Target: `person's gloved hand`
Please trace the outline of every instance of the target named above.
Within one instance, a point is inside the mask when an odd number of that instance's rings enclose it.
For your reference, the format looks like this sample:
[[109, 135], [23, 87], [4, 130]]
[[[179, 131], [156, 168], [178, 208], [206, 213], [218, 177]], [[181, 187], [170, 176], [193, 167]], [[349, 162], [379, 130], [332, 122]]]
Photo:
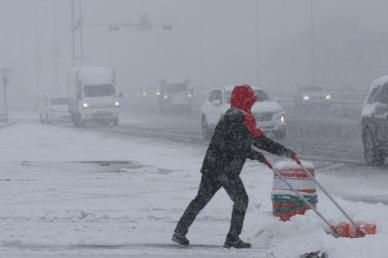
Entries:
[[293, 159], [299, 166], [301, 163], [301, 162], [298, 156], [296, 156], [298, 155], [294, 153], [291, 157], [292, 161]]
[[284, 155], [289, 158], [293, 160], [299, 165], [301, 164], [301, 162], [299, 158], [295, 152], [289, 149], [288, 149]]
[[266, 159], [264, 155], [260, 152], [256, 152], [255, 155], [256, 156], [255, 159], [261, 162], [262, 162]]

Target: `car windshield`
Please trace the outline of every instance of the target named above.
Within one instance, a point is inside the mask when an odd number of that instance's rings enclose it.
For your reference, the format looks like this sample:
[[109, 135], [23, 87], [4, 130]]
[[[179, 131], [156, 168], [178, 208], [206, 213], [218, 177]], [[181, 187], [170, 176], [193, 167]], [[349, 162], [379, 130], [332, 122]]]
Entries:
[[300, 89], [302, 90], [300, 91], [309, 92], [322, 92], [323, 90], [323, 88], [321, 87], [305, 87]]
[[101, 85], [85, 85], [84, 88], [84, 96], [87, 97], [101, 97], [110, 96], [114, 94], [115, 93], [114, 86], [111, 84], [103, 84]]
[[[256, 102], [259, 102], [266, 101], [270, 99], [268, 95], [262, 90], [254, 90], [256, 94], [258, 101]], [[231, 91], [227, 91], [226, 94], [226, 102], [229, 103], [231, 102]]]
[[53, 105], [68, 105], [69, 103], [69, 102], [68, 98], [50, 98], [50, 104]]
[[168, 85], [164, 85], [164, 90], [166, 93], [170, 93], [183, 92], [187, 90], [186, 84], [166, 84]]

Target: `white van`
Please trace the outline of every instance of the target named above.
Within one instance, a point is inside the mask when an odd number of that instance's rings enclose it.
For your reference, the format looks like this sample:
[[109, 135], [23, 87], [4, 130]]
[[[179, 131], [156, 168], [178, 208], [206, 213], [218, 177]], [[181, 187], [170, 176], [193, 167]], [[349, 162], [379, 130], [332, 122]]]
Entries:
[[86, 122], [93, 121], [105, 124], [119, 125], [119, 108], [120, 104], [116, 92], [114, 69], [102, 67], [83, 67], [70, 69], [68, 75], [68, 94], [70, 102], [70, 111], [74, 125], [77, 126], [84, 126]]

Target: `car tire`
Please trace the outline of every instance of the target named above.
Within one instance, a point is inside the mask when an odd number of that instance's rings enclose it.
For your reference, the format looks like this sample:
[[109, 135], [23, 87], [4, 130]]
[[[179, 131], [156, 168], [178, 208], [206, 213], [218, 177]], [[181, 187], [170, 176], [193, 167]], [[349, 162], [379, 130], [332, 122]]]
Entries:
[[205, 115], [202, 115], [201, 122], [202, 134], [205, 140], [210, 140], [211, 136], [211, 130], [209, 126]]
[[367, 165], [374, 166], [383, 166], [384, 164], [385, 158], [383, 154], [379, 149], [376, 143], [376, 138], [372, 130], [368, 128], [365, 128], [363, 134], [364, 155]]

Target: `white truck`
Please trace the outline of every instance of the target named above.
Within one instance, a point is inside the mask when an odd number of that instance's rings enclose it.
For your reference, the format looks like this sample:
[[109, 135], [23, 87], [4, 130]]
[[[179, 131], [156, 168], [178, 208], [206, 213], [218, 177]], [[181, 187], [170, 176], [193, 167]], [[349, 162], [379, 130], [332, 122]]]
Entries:
[[71, 68], [68, 72], [68, 86], [69, 108], [72, 120], [75, 126], [84, 126], [86, 122], [97, 122], [103, 124], [112, 124], [117, 126], [119, 123], [119, 110], [120, 104], [116, 93], [115, 80], [115, 73], [113, 69], [104, 67], [81, 67], [79, 68]]

